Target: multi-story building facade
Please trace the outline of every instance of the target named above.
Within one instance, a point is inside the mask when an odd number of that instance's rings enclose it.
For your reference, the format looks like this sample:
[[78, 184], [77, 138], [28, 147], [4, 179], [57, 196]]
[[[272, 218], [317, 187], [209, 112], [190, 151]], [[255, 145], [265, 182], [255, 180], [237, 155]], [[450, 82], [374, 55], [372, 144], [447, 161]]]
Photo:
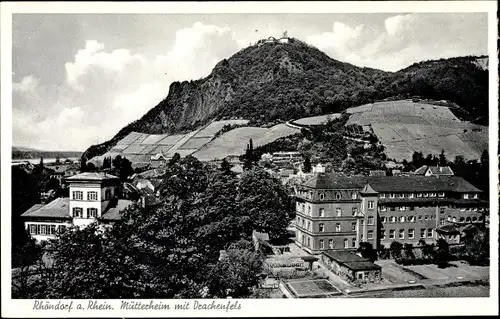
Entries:
[[296, 199], [296, 241], [304, 250], [315, 254], [325, 250], [356, 250], [361, 242], [370, 242], [374, 248], [387, 247], [394, 241], [417, 245], [421, 239], [427, 242], [434, 242], [437, 238], [436, 229], [446, 225], [463, 225], [471, 223], [483, 223], [489, 203], [479, 198], [481, 191], [460, 177], [454, 176], [431, 177], [421, 176], [353, 176], [349, 177], [339, 173], [318, 173], [297, 187]]
[[108, 224], [118, 219], [120, 212], [133, 203], [129, 200], [118, 199], [120, 183], [118, 177], [104, 173], [83, 173], [67, 178], [66, 181], [69, 185], [69, 198], [57, 198], [46, 205], [40, 204], [35, 205], [21, 215], [25, 221], [25, 226], [29, 233], [37, 240], [45, 240], [56, 237], [58, 231], [65, 227], [74, 226], [84, 227], [94, 222], [99, 222]]

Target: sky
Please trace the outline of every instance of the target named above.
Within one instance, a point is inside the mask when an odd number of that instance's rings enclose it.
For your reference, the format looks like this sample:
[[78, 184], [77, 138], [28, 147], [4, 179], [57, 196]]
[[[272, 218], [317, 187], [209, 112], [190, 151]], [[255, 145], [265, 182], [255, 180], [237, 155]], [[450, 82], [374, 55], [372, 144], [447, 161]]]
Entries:
[[395, 71], [420, 61], [458, 56], [487, 54], [487, 13], [400, 13], [380, 14], [171, 14], [14, 14], [12, 29], [13, 95], [13, 145], [46, 150], [83, 151], [91, 145], [108, 140], [127, 124], [139, 118], [165, 98], [171, 82], [198, 79], [209, 75], [216, 63], [262, 38], [273, 36], [277, 37], [287, 30], [288, 36], [300, 39], [316, 47], [335, 59], [356, 65]]

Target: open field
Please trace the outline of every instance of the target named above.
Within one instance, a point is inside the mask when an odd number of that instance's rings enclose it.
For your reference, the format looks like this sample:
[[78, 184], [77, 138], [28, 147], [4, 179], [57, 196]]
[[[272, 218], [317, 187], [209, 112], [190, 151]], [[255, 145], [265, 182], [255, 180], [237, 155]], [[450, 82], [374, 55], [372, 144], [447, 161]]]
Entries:
[[340, 117], [340, 113], [333, 113], [331, 114], [318, 116], [303, 118], [294, 121], [294, 123], [302, 125], [319, 125], [325, 123], [329, 118], [334, 119]]

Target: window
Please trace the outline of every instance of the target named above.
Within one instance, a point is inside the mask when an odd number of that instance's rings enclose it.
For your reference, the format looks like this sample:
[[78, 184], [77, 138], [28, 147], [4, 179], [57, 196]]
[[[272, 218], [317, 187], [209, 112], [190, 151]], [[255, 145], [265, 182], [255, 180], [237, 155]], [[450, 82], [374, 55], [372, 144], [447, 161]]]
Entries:
[[415, 234], [415, 230], [413, 229], [409, 229], [408, 232], [408, 237], [409, 239], [413, 239]]
[[433, 236], [433, 230], [434, 229], [431, 228], [427, 229], [427, 236], [428, 238], [432, 238]]
[[339, 200], [341, 199], [341, 194], [340, 193], [336, 193], [335, 196], [336, 199]]
[[450, 214], [447, 218], [447, 221], [451, 222], [452, 218]]
[[399, 198], [404, 198], [404, 193], [399, 193]]
[[399, 209], [401, 211], [405, 211], [406, 209], [406, 207], [404, 206], [400, 206]]
[[445, 213], [445, 208], [443, 207], [440, 208], [440, 213], [443, 214]]
[[391, 224], [392, 223], [395, 223], [396, 221], [396, 217], [394, 216], [390, 216], [389, 220]]
[[420, 237], [422, 238], [426, 238], [426, 230], [425, 228], [421, 228], [420, 231]]
[[387, 217], [383, 216], [385, 217], [382, 217], [382, 223], [387, 223]]
[[422, 221], [423, 220], [423, 216], [421, 215], [418, 216], [419, 221]]
[[477, 217], [475, 216], [473, 216], [472, 219], [473, 222], [476, 222], [477, 221]]
[[391, 193], [390, 196], [390, 198], [395, 198], [395, 194], [393, 193]]
[[88, 218], [97, 218], [97, 212], [98, 212], [97, 208], [88, 208], [87, 211]]
[[474, 194], [473, 197], [475, 199], [479, 198], [478, 197], [478, 194]]
[[307, 229], [310, 230], [310, 223], [308, 220], [307, 225]]
[[110, 189], [106, 189], [105, 194], [105, 200], [107, 200], [111, 199], [111, 191]]
[[330, 249], [333, 249], [333, 239], [329, 239], [329, 241], [328, 245]]
[[364, 224], [364, 219], [361, 219], [361, 226], [363, 227], [365, 223]]
[[465, 199], [469, 199], [469, 194], [463, 194], [463, 198]]
[[415, 216], [408, 216], [408, 221], [414, 223], [415, 221]]
[[404, 216], [400, 216], [399, 218], [399, 222], [404, 223], [405, 221], [405, 217]]
[[414, 198], [414, 193], [409, 193], [409, 197], [408, 195], [409, 198]]
[[94, 201], [98, 200], [98, 193], [95, 191], [91, 191], [87, 192], [87, 200], [94, 200]]
[[40, 225], [40, 234], [42, 235], [46, 235], [47, 233], [47, 229], [46, 225]]
[[342, 224], [338, 223], [336, 225], [336, 231], [339, 232], [341, 231], [341, 225]]
[[460, 211], [465, 211], [466, 210], [463, 206], [462, 208], [461, 206]]
[[83, 192], [81, 191], [73, 191], [73, 199], [76, 200], [83, 200]]
[[434, 220], [436, 219], [436, 215], [432, 214], [434, 215], [431, 215], [431, 219]]
[[324, 193], [320, 193], [319, 195], [319, 199], [322, 200], [324, 200], [325, 196]]
[[367, 235], [367, 239], [373, 239], [374, 232], [371, 230], [369, 231], [368, 231]]
[[471, 220], [471, 218], [470, 217], [466, 217], [466, 222], [470, 222]]
[[60, 232], [64, 232], [66, 228], [67, 227], [63, 225], [59, 225], [58, 230]]
[[409, 210], [412, 211], [414, 211], [415, 207], [413, 206], [409, 206]]
[[373, 225], [374, 223], [374, 217], [373, 216], [369, 216], [368, 219], [368, 225]]
[[344, 239], [344, 248], [349, 248], [348, 243], [348, 239]]
[[341, 208], [336, 208], [336, 212], [337, 216], [340, 216], [338, 217], [342, 216], [342, 212]]
[[324, 210], [325, 209], [321, 208], [319, 210], [319, 217], [323, 217], [324, 215]]
[[374, 202], [373, 201], [369, 201], [368, 204], [368, 209], [374, 209]]
[[422, 193], [417, 193], [416, 196], [418, 198], [422, 197]]
[[443, 218], [440, 219], [440, 223], [441, 227], [443, 225], [445, 225], [445, 219]]
[[385, 240], [386, 238], [386, 232], [384, 229], [381, 233], [381, 240]]
[[357, 208], [353, 207], [355, 208], [352, 208], [352, 215], [355, 216], [356, 216], [358, 212]]
[[382, 193], [378, 196], [381, 198], [385, 198], [385, 196], [386, 198], [385, 193]]
[[389, 229], [389, 237], [390, 239], [394, 239], [395, 237], [395, 230], [391, 229], [390, 231]]
[[458, 219], [454, 216], [453, 215], [452, 221], [455, 223], [457, 220]]
[[436, 193], [431, 193], [430, 192], [429, 197], [436, 197]]
[[380, 211], [386, 211], [386, 207], [384, 206], [379, 206]]
[[36, 225], [30, 224], [29, 226], [29, 230], [30, 234], [35, 235], [37, 234], [37, 227]]
[[311, 247], [310, 241], [310, 237], [308, 237], [307, 240], [307, 246], [310, 247]]
[[354, 221], [351, 226], [352, 231], [356, 231], [356, 224]]
[[444, 197], [445, 195], [445, 193], [443, 192], [441, 192], [437, 195], [440, 197]]
[[429, 215], [425, 215], [424, 220], [429, 220]]
[[324, 240], [321, 239], [319, 242], [320, 246], [320, 249], [324, 249]]
[[465, 220], [464, 216], [463, 218], [462, 216], [460, 219], [460, 222], [464, 222]]
[[83, 218], [83, 209], [79, 207], [73, 207], [73, 217], [78, 218]]
[[429, 197], [429, 194], [427, 193], [423, 193], [423, 197]]
[[404, 239], [405, 231], [404, 229], [400, 229], [399, 232], [398, 238], [400, 239]]
[[308, 214], [311, 215], [311, 207], [312, 206], [308, 205]]
[[319, 225], [319, 232], [323, 232], [324, 230], [324, 225], [325, 224], [321, 223]]
[[354, 192], [351, 194], [351, 198], [355, 200], [356, 198], [357, 200], [357, 194], [358, 193]]
[[391, 206], [390, 209], [390, 211], [395, 211], [395, 207], [393, 206]]
[[352, 247], [355, 248], [356, 246], [356, 239], [352, 239]]

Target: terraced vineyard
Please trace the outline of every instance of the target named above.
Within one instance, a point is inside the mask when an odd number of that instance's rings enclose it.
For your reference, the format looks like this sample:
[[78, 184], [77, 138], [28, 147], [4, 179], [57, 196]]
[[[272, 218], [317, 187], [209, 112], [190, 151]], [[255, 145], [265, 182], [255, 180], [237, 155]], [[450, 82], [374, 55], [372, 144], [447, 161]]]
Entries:
[[386, 149], [387, 156], [398, 161], [405, 159], [410, 160], [414, 151], [420, 151], [426, 154], [439, 154], [443, 149], [448, 158], [452, 159], [457, 155], [461, 155], [468, 159], [478, 159], [483, 151], [488, 148], [488, 127], [460, 121], [451, 111], [448, 107], [414, 102], [410, 100], [382, 102], [355, 107], [347, 111], [352, 114], [347, 124], [370, 125], [372, 129]]

